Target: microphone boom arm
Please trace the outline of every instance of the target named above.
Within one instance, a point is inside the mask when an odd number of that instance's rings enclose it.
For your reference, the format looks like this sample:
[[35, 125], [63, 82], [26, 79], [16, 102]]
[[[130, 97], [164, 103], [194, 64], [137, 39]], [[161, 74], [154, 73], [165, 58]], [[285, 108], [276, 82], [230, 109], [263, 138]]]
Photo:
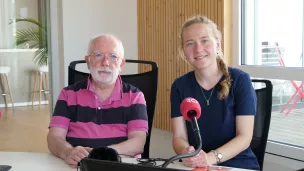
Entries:
[[165, 168], [166, 167], [171, 163], [176, 160], [184, 158], [192, 157], [196, 155], [201, 151], [202, 147], [202, 141], [200, 133], [198, 126], [196, 117], [190, 117], [192, 121], [192, 123], [191, 123], [195, 133], [197, 142], [199, 145], [199, 146], [194, 152], [190, 153], [177, 155], [170, 158], [161, 166]]

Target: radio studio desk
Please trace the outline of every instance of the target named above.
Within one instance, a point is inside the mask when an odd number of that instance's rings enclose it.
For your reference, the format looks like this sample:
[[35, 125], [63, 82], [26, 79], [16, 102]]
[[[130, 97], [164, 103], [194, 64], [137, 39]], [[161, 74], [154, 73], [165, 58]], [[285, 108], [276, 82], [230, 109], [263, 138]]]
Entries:
[[[49, 153], [42, 153], [22, 152], [0, 152], [0, 165], [9, 165], [13, 167], [9, 170], [12, 171], [35, 171], [33, 170], [42, 171], [74, 171], [78, 170], [76, 168], [72, 168], [68, 165], [62, 160], [56, 157]], [[172, 168], [188, 170], [192, 170], [194, 169], [183, 166], [180, 162], [174, 162], [174, 164], [172, 164], [168, 165], [168, 168]], [[133, 164], [139, 163], [133, 158], [122, 158], [122, 162], [129, 163], [135, 163]], [[232, 168], [228, 171], [245, 171], [247, 170], [243, 169]], [[158, 162], [157, 165], [163, 164], [162, 163], [162, 162]]]

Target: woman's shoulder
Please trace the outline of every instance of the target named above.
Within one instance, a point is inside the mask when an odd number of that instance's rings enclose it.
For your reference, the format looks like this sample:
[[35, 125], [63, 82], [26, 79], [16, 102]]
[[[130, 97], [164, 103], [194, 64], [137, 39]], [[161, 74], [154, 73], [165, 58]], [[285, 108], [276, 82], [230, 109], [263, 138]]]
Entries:
[[232, 84], [231, 88], [235, 90], [239, 90], [243, 88], [244, 87], [249, 87], [249, 85], [252, 85], [250, 75], [246, 72], [238, 68], [229, 67], [229, 73], [231, 78]]
[[231, 79], [235, 81], [241, 79], [248, 77], [250, 77], [248, 73], [238, 68], [230, 67], [228, 67], [229, 72]]
[[194, 76], [194, 71], [191, 71], [178, 77], [173, 81], [173, 85], [177, 86], [179, 87], [184, 85], [188, 83], [189, 83]]

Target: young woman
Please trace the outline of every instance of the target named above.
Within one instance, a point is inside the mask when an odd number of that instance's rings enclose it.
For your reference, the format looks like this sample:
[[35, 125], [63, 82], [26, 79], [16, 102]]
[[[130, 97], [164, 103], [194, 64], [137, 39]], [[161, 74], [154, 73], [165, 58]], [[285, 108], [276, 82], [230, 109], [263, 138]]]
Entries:
[[181, 154], [193, 152], [197, 146], [190, 124], [184, 121], [180, 111], [180, 105], [183, 99], [189, 97], [193, 97], [200, 103], [202, 111], [201, 116], [198, 120], [198, 123], [202, 140], [202, 149], [198, 155], [190, 158], [183, 159], [183, 163], [187, 166], [192, 167], [197, 167], [215, 164], [231, 167], [259, 170], [259, 165], [255, 155], [250, 148], [250, 144], [253, 135], [254, 117], [256, 110], [256, 95], [252, 85], [250, 77], [247, 73], [235, 68], [227, 67], [225, 63], [222, 59], [223, 55], [221, 47], [222, 36], [215, 23], [206, 17], [202, 16], [198, 16], [190, 19], [183, 25], [181, 33], [181, 50], [183, 57], [194, 69], [194, 70], [176, 79], [172, 85], [171, 90], [171, 114], [173, 130], [173, 148], [177, 154]]

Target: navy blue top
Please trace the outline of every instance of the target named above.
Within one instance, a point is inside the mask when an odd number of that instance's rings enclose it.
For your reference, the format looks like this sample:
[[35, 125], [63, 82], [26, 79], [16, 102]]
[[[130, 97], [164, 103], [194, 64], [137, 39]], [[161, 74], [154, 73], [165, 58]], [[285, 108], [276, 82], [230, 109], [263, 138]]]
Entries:
[[[195, 77], [194, 70], [176, 79], [172, 85], [171, 90], [171, 118], [179, 117], [182, 116], [180, 109], [180, 105], [182, 100], [188, 97], [194, 98], [201, 104], [201, 116], [198, 120], [198, 123], [202, 139], [202, 148], [206, 153], [220, 147], [228, 142], [236, 136], [236, 115], [256, 115], [256, 102], [257, 104], [256, 94], [251, 82], [250, 76], [242, 70], [236, 68], [232, 68], [228, 68], [232, 80], [229, 94], [227, 98], [223, 100], [217, 99], [217, 94], [221, 88], [220, 82], [224, 79], [224, 75], [221, 79], [215, 86], [212, 96], [210, 97], [212, 89], [206, 90], [199, 85]], [[249, 169], [259, 170], [259, 164], [255, 156], [250, 147], [233, 158], [219, 164], [219, 165], [224, 166]], [[198, 147], [190, 123], [186, 122], [189, 144], [195, 147]], [[209, 106], [207, 106], [206, 99], [204, 98], [203, 91], [207, 99], [209, 99]]]

